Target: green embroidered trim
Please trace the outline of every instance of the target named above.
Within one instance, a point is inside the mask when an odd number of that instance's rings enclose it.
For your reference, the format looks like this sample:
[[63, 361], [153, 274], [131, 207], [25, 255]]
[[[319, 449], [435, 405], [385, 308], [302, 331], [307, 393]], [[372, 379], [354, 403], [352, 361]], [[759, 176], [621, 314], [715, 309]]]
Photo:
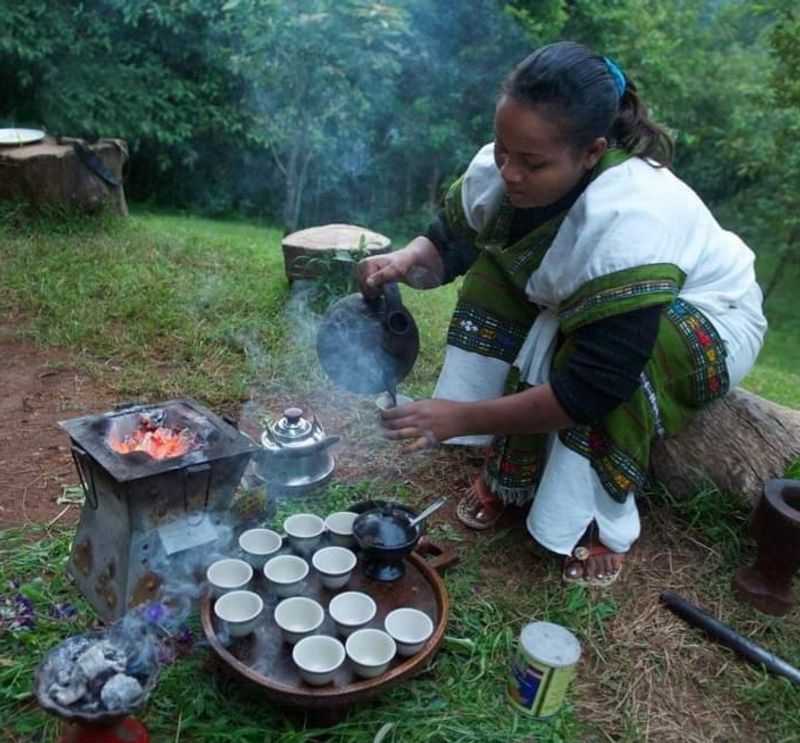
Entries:
[[465, 175], [461, 175], [452, 185], [448, 190], [444, 203], [444, 213], [447, 224], [451, 231], [460, 237], [471, 242], [475, 239], [477, 232], [468, 224], [463, 208], [462, 191]]
[[688, 377], [692, 385], [691, 401], [694, 406], [703, 406], [727, 393], [731, 384], [726, 361], [727, 353], [724, 343], [713, 325], [701, 312], [685, 301], [678, 299], [665, 310], [665, 317], [674, 324], [683, 337], [695, 372]]
[[[630, 493], [639, 494], [646, 481], [652, 441], [657, 437], [675, 435], [691, 421], [699, 408], [722, 396], [728, 391], [729, 381], [724, 344], [712, 323], [695, 307], [681, 299], [676, 299], [663, 313], [653, 354], [643, 373], [649, 384], [640, 386], [630, 400], [616, 407], [599, 422], [559, 431], [560, 440], [568, 447], [588, 458], [605, 489], [613, 499], [622, 503]], [[570, 351], [570, 343], [568, 338], [556, 358], [555, 365], [563, 364]]]
[[464, 277], [459, 293], [459, 306], [479, 307], [487, 313], [495, 316], [497, 320], [523, 326], [526, 330], [532, 325], [539, 309], [527, 299], [523, 291], [509, 280], [508, 276], [492, 255], [482, 251], [473, 265]]
[[601, 424], [591, 424], [565, 429], [559, 432], [559, 438], [567, 447], [589, 459], [591, 464], [606, 492], [616, 501], [621, 503], [625, 501], [630, 493], [639, 494], [647, 481], [647, 473], [637, 460], [614, 442]]
[[544, 433], [528, 437], [496, 437], [491, 445], [492, 456], [488, 458], [484, 467], [483, 478], [492, 493], [508, 505], [523, 505], [531, 501], [534, 496], [539, 483], [545, 462], [547, 436]]
[[686, 278], [684, 272], [673, 264], [665, 263], [634, 267], [598, 277], [582, 285], [579, 290], [561, 304], [558, 309], [561, 330], [567, 335], [582, 326], [617, 314], [658, 304], [667, 304], [675, 299]]
[[456, 309], [449, 326], [447, 340], [448, 344], [464, 350], [504, 361], [509, 364], [513, 363], [524, 340], [527, 333], [527, 325], [515, 324], [503, 320], [487, 312], [483, 308], [466, 303], [460, 303]]

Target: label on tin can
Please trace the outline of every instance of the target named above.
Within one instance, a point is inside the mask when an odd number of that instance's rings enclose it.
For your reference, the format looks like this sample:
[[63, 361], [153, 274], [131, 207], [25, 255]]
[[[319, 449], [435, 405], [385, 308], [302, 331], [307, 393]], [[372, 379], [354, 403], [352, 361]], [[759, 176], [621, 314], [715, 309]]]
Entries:
[[535, 717], [547, 717], [556, 713], [563, 704], [568, 686], [575, 674], [575, 665], [580, 655], [580, 644], [571, 632], [560, 626], [543, 622], [538, 622], [525, 626], [520, 637], [520, 645], [511, 666], [507, 691], [510, 700], [519, 711]]

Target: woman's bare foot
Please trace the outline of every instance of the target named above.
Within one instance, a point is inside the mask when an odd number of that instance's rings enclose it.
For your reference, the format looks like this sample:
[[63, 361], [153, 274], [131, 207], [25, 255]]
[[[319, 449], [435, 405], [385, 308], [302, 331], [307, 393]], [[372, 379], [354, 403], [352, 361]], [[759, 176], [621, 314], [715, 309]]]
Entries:
[[620, 574], [626, 553], [615, 553], [600, 543], [596, 535], [586, 535], [581, 539], [572, 556], [565, 558], [563, 571], [562, 575], [565, 581], [600, 586], [610, 585]]
[[456, 514], [460, 521], [470, 528], [481, 530], [489, 528], [496, 523], [505, 508], [503, 502], [489, 491], [481, 476], [478, 476], [466, 491], [456, 510]]

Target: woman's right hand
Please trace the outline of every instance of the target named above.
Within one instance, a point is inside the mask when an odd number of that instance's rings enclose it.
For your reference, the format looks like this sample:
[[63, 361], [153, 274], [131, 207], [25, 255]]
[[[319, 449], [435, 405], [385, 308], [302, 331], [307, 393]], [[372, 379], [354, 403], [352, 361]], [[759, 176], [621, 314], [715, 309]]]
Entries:
[[414, 263], [401, 250], [393, 253], [368, 257], [359, 262], [357, 268], [357, 278], [360, 290], [367, 298], [376, 298], [380, 293], [380, 287], [384, 284], [391, 282], [400, 282], [405, 283], [408, 272]]
[[418, 236], [400, 250], [387, 254], [368, 257], [359, 262], [357, 269], [357, 279], [361, 292], [368, 298], [376, 298], [380, 293], [380, 285], [391, 282], [401, 282], [418, 289], [430, 289], [440, 285], [444, 274], [443, 263], [435, 246], [426, 236]]

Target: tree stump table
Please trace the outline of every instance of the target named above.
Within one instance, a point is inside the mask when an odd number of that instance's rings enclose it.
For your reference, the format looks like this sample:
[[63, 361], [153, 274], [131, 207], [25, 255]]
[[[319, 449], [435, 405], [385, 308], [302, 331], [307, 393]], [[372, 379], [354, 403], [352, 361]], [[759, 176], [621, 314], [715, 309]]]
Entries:
[[381, 254], [389, 252], [391, 248], [391, 242], [388, 237], [360, 226], [348, 224], [329, 224], [300, 230], [283, 237], [282, 246], [286, 276], [290, 282], [299, 279], [315, 279], [323, 276], [330, 271], [332, 262], [338, 254], [345, 253], [355, 258]]
[[126, 217], [128, 213], [122, 182], [122, 171], [129, 154], [125, 143], [118, 139], [102, 139], [95, 143], [89, 144], [77, 139], [46, 137], [41, 141], [27, 145], [0, 147], [0, 198], [23, 200], [37, 209], [60, 205], [86, 212], [92, 212], [104, 208]]

